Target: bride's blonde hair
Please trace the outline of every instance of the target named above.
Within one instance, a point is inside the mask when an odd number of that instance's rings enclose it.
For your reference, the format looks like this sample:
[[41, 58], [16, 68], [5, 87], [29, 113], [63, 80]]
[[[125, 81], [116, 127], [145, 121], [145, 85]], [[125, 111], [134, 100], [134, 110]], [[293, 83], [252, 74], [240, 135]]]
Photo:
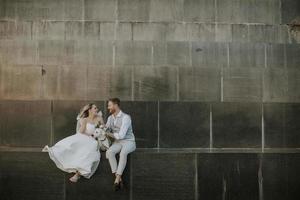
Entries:
[[91, 109], [93, 105], [95, 105], [94, 103], [90, 103], [88, 104], [87, 104], [81, 108], [79, 114], [77, 116], [77, 120], [81, 118], [85, 118], [89, 116], [89, 112], [87, 112]]

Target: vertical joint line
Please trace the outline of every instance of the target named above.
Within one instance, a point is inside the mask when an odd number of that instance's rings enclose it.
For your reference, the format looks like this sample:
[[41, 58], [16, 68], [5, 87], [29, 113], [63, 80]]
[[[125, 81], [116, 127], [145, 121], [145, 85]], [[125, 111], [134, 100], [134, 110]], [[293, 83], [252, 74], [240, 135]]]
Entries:
[[198, 170], [197, 163], [198, 165], [197, 161], [198, 163], [197, 154], [198, 153], [193, 154], [195, 155], [195, 159], [194, 157], [195, 163], [195, 189], [194, 187], [195, 191], [195, 200], [198, 200]]
[[264, 59], [265, 57], [264, 62], [265, 68], [267, 68], [267, 44], [264, 44]]
[[225, 101], [224, 100], [224, 96], [223, 98], [224, 95], [223, 86], [223, 66], [221, 69], [221, 102]]
[[210, 152], [213, 147], [213, 137], [212, 132], [213, 134], [212, 129], [212, 106], [210, 103]]
[[261, 120], [262, 118], [261, 124], [262, 122], [262, 129], [261, 127], [262, 131], [261, 130], [262, 134], [261, 138], [262, 136], [261, 140], [262, 138], [261, 151], [264, 152], [265, 141], [264, 130], [264, 107], [262, 102], [261, 107], [262, 111], [262, 115]]
[[158, 100], [157, 112], [158, 110], [158, 118], [156, 119], [158, 119], [157, 123], [158, 127], [157, 128], [158, 132], [157, 139], [157, 146], [159, 150], [160, 146], [160, 103]]
[[176, 76], [177, 74], [177, 79], [176, 82], [177, 80], [176, 88], [177, 86], [176, 91], [176, 98], [178, 102], [179, 100], [179, 89], [180, 85], [178, 84], [180, 84], [179, 79], [179, 67], [178, 65], [176, 69], [177, 73]]

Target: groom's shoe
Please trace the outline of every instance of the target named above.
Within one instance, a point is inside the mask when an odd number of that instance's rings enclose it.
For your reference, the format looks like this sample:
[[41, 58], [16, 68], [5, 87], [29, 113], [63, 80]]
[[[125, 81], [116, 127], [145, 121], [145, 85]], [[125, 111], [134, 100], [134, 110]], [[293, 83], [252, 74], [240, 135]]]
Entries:
[[120, 183], [114, 183], [113, 187], [114, 191], [116, 191], [120, 190]]

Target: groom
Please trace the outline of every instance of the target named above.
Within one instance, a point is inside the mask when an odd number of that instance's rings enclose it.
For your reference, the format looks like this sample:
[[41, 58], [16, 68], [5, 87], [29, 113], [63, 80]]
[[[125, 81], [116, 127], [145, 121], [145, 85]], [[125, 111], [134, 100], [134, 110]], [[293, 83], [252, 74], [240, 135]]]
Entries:
[[[124, 170], [126, 166], [127, 160], [127, 155], [132, 152], [136, 149], [135, 137], [133, 133], [131, 121], [131, 117], [120, 109], [120, 100], [117, 98], [112, 98], [108, 100], [108, 109], [111, 115], [107, 119], [106, 127], [111, 128], [113, 133], [106, 133], [106, 135], [115, 139], [113, 143], [110, 147], [106, 152], [106, 157], [109, 161], [111, 168], [111, 170], [115, 178], [114, 185], [115, 192], [116, 191], [123, 187], [122, 177], [121, 177]], [[118, 165], [115, 155], [119, 153], [119, 161]]]

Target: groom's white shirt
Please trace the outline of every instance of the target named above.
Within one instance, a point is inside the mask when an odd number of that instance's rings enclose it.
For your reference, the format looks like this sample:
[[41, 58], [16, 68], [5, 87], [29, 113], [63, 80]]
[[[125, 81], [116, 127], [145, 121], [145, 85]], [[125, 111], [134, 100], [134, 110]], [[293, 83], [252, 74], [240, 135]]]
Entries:
[[131, 117], [127, 114], [123, 112], [121, 109], [115, 117], [113, 114], [109, 116], [107, 121], [106, 126], [112, 128], [114, 132], [114, 137], [118, 140], [124, 139], [131, 140], [135, 140], [135, 138], [132, 129]]

